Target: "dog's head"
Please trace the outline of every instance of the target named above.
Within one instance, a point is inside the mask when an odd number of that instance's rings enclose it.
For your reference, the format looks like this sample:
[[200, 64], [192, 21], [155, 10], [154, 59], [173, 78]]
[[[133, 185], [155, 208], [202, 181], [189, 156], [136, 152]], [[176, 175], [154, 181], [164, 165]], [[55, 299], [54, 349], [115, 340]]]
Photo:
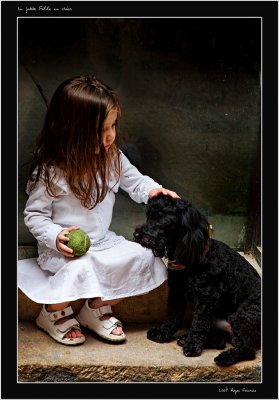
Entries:
[[169, 259], [174, 260], [179, 264], [187, 266], [201, 262], [203, 258], [205, 249], [209, 238], [209, 225], [207, 219], [194, 207], [186, 201], [181, 199], [175, 199], [170, 196], [162, 195], [158, 195], [148, 201], [146, 212], [146, 223], [136, 228], [134, 234], [134, 239], [144, 247], [152, 249], [154, 255], [160, 257], [167, 256]]

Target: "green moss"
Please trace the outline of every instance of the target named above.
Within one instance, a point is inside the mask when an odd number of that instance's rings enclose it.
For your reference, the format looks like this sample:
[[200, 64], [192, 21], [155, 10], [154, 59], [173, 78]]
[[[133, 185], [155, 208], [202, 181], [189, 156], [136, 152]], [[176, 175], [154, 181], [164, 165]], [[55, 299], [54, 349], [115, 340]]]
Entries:
[[90, 239], [86, 232], [82, 230], [73, 230], [67, 235], [69, 239], [67, 246], [74, 250], [74, 256], [78, 257], [83, 255], [87, 252], [90, 247]]

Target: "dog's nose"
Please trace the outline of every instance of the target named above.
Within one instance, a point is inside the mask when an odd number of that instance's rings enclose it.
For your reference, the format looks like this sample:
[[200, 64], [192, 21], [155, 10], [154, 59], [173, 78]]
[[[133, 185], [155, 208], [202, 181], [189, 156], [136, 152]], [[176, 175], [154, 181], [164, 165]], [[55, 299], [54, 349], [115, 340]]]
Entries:
[[135, 240], [137, 240], [139, 237], [139, 233], [138, 232], [134, 232], [133, 235]]

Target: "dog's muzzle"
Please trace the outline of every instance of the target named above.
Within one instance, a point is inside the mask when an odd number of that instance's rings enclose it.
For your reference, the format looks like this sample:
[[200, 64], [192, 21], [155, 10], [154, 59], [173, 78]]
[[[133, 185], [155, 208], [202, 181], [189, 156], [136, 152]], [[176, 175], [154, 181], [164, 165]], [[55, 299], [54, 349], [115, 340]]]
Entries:
[[152, 243], [151, 239], [148, 236], [138, 232], [135, 232], [133, 233], [134, 241], [140, 244], [145, 247], [149, 247], [148, 248], [152, 247]]
[[160, 246], [154, 239], [154, 238], [149, 235], [144, 233], [144, 232], [136, 230], [133, 234], [134, 240], [136, 242], [140, 244], [144, 247], [146, 247], [153, 250], [160, 252], [162, 249], [163, 251], [163, 246]]

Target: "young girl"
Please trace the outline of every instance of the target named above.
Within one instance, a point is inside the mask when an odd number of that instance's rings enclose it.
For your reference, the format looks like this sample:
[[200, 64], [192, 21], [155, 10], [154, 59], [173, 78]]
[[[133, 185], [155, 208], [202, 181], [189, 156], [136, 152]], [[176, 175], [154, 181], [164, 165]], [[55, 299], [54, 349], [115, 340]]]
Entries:
[[[38, 242], [38, 259], [21, 260], [18, 264], [18, 281], [20, 289], [33, 301], [43, 304], [42, 309], [36, 321], [37, 325], [58, 342], [68, 345], [76, 345], [86, 341], [79, 325], [87, 327], [102, 337], [111, 341], [124, 341], [126, 337], [120, 321], [112, 316], [111, 306], [116, 304], [126, 297], [138, 295], [148, 292], [162, 284], [167, 278], [166, 269], [162, 261], [154, 257], [151, 251], [114, 233], [109, 230], [116, 193], [120, 187], [127, 192], [134, 201], [147, 203], [148, 199], [161, 193], [177, 197], [176, 193], [164, 188], [149, 177], [141, 174], [128, 160], [118, 148], [116, 142], [117, 123], [120, 115], [120, 106], [116, 94], [106, 85], [94, 77], [78, 76], [65, 81], [56, 90], [49, 106], [42, 132], [38, 140], [34, 153], [34, 161], [27, 187], [29, 196], [24, 212], [24, 222]], [[81, 229], [87, 232], [91, 241], [91, 246], [88, 252], [80, 257], [74, 257], [73, 252], [67, 245], [67, 234], [74, 229]], [[74, 319], [70, 302], [81, 298], [87, 299], [83, 307]]]

